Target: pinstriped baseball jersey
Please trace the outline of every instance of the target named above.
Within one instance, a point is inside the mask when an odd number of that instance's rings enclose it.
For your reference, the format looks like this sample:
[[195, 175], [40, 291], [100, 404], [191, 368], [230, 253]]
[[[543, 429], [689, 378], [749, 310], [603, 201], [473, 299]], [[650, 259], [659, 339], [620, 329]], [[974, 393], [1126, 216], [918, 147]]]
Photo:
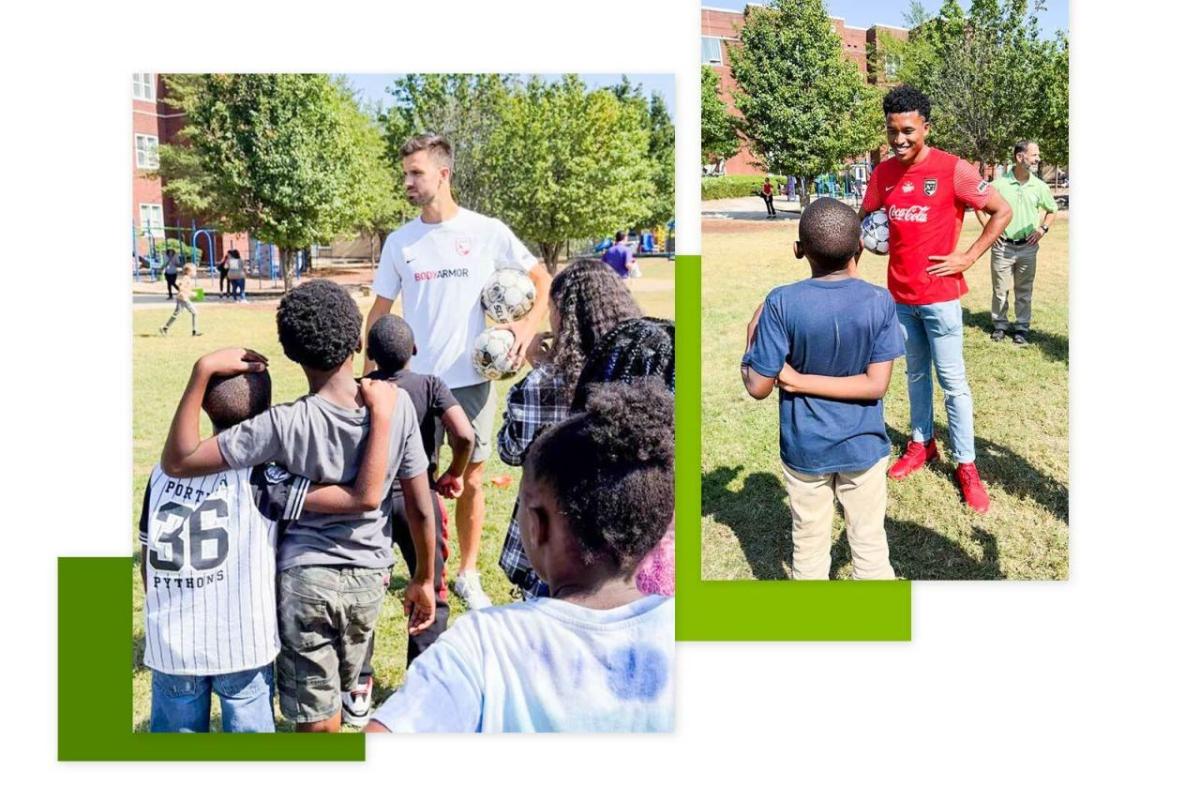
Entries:
[[176, 479], [154, 467], [147, 485], [138, 536], [146, 548], [145, 665], [161, 672], [179, 675], [212, 675], [241, 671], [271, 663], [279, 650], [275, 586], [276, 563], [275, 552], [279, 522], [298, 518], [308, 489], [309, 481], [273, 464], [230, 470], [202, 477]]

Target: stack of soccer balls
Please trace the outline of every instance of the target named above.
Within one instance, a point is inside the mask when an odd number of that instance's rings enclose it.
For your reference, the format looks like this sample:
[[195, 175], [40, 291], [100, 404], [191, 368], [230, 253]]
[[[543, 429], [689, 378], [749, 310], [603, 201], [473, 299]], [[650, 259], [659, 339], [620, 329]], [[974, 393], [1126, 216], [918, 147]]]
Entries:
[[889, 248], [889, 220], [887, 212], [883, 210], [877, 210], [865, 216], [861, 223], [861, 237], [863, 245], [867, 250], [879, 255], [887, 255]]
[[[481, 293], [480, 302], [485, 312], [494, 322], [502, 324], [514, 322], [526, 316], [533, 307], [536, 295], [535, 288], [527, 273], [522, 270], [508, 268], [498, 270], [489, 278]], [[519, 367], [508, 358], [508, 353], [515, 341], [514, 335], [507, 329], [489, 327], [475, 339], [472, 354], [472, 361], [479, 374], [489, 380], [503, 379], [514, 375]]]

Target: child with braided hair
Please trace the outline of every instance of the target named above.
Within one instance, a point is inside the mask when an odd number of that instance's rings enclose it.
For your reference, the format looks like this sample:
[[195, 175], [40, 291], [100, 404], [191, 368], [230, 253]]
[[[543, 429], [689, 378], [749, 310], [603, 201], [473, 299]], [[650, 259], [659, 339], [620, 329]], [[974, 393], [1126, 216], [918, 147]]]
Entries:
[[584, 409], [544, 432], [527, 452], [521, 486], [521, 537], [532, 564], [550, 588], [550, 596], [467, 613], [412, 664], [403, 687], [379, 707], [366, 731], [458, 732], [537, 731], [636, 732], [670, 730], [673, 720], [674, 598], [643, 594], [635, 582], [638, 567], [667, 531], [674, 505], [674, 402], [662, 382], [651, 379], [632, 385], [620, 383], [592, 388]]
[[[551, 332], [535, 335], [527, 355], [534, 368], [509, 390], [503, 424], [497, 438], [499, 456], [512, 467], [522, 465], [529, 448], [541, 430], [564, 419], [570, 412], [577, 382], [589, 355], [610, 331], [624, 320], [640, 317], [641, 310], [624, 284], [608, 265], [596, 259], [579, 259], [556, 275], [549, 290]], [[527, 597], [548, 594], [548, 587], [534, 572], [521, 544], [519, 499], [514, 508], [498, 562], [515, 587]]]

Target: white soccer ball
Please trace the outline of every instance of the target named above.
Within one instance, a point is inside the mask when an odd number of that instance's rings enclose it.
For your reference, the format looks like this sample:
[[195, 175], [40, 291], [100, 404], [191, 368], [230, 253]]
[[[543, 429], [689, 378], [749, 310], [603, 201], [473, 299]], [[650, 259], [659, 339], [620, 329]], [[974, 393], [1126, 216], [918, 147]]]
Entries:
[[865, 216], [861, 223], [861, 235], [863, 246], [868, 250], [879, 255], [886, 255], [889, 250], [889, 220], [887, 212], [879, 209]]
[[512, 376], [517, 372], [518, 366], [509, 359], [508, 354], [515, 341], [514, 335], [508, 329], [488, 328], [475, 339], [472, 351], [472, 362], [476, 369], [485, 379], [492, 380], [502, 379]]
[[481, 293], [480, 302], [486, 314], [496, 323], [510, 323], [520, 319], [530, 312], [534, 304], [536, 293], [534, 285], [526, 272], [518, 269], [504, 268], [494, 272], [485, 285]]

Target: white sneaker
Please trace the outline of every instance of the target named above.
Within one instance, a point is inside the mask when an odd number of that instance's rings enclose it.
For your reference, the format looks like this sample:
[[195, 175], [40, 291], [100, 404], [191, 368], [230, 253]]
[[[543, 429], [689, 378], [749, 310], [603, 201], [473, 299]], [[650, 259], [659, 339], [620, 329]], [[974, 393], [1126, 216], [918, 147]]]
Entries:
[[342, 692], [342, 720], [344, 724], [362, 728], [368, 722], [371, 711], [371, 702], [373, 683], [373, 678], [369, 676], [364, 680], [360, 680], [350, 692]]
[[463, 572], [458, 575], [453, 584], [453, 592], [464, 600], [470, 610], [476, 610], [490, 607], [493, 605], [490, 599], [482, 587], [479, 572]]

